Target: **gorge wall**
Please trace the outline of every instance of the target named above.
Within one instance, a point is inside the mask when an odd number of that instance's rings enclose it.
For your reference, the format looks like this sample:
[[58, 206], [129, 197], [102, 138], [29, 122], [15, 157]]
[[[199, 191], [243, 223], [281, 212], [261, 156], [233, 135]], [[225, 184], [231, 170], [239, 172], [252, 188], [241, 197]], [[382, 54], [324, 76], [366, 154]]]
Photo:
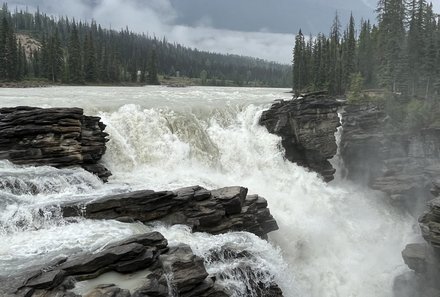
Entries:
[[391, 118], [385, 111], [384, 107], [374, 103], [367, 103], [362, 105], [355, 105], [351, 104], [345, 107], [342, 119], [342, 126], [343, 130], [341, 139], [340, 150], [346, 171], [347, 178], [370, 186], [387, 194], [395, 204], [402, 206], [416, 216], [421, 213], [430, 197], [431, 182], [440, 174], [440, 128], [428, 127], [416, 130], [412, 130], [393, 122]]
[[440, 295], [440, 283], [438, 282], [440, 275], [440, 181], [433, 182], [432, 194], [438, 197], [428, 203], [428, 208], [419, 219], [419, 224], [423, 238], [425, 239], [425, 243], [416, 243], [408, 244], [402, 252], [403, 259], [408, 266], [413, 272], [402, 276], [395, 282], [403, 287], [404, 297], [408, 296], [425, 297], [434, 297]]

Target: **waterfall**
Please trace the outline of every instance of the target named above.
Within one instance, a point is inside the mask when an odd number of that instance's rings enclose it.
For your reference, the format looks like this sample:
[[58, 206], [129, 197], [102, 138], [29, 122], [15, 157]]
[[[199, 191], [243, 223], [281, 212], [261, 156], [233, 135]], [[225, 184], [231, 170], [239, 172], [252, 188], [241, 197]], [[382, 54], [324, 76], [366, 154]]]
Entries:
[[[210, 189], [226, 186], [237, 185], [248, 187], [251, 194], [259, 194], [268, 200], [270, 210], [281, 228], [270, 235], [270, 244], [250, 234], [236, 233], [215, 236], [204, 234], [192, 234], [184, 227], [147, 226], [114, 222], [100, 222], [79, 219], [75, 222], [66, 222], [56, 218], [56, 210], [49, 210], [48, 221], [55, 224], [37, 224], [31, 228], [21, 228], [0, 232], [0, 272], [31, 259], [45, 260], [49, 255], [85, 250], [96, 251], [107, 242], [156, 228], [170, 240], [170, 244], [188, 243], [197, 255], [204, 257], [209, 272], [215, 275], [238, 296], [246, 296], [240, 284], [240, 277], [260, 278], [265, 283], [273, 280], [279, 284], [286, 296], [334, 297], [338, 296], [391, 297], [393, 278], [407, 270], [399, 254], [413, 235], [413, 219], [391, 207], [379, 193], [350, 183], [341, 179], [326, 185], [316, 174], [285, 160], [279, 138], [257, 124], [263, 110], [267, 109], [275, 95], [273, 90], [254, 89], [189, 88], [182, 91], [156, 87], [155, 88], [100, 89], [90, 88], [95, 100], [87, 101], [87, 95], [78, 89], [60, 88], [59, 96], [72, 92], [82, 95], [86, 110], [95, 111], [105, 123], [111, 139], [103, 162], [114, 174], [106, 186], [83, 171], [59, 171], [51, 176], [50, 171], [41, 174], [41, 181], [32, 173], [16, 182], [12, 173], [0, 187], [6, 202], [0, 223], [2, 227], [18, 207], [56, 204], [67, 199], [88, 199], [108, 193], [137, 189], [168, 190], [191, 185], [200, 185]], [[250, 253], [252, 257], [247, 265], [261, 272], [254, 275], [243, 273], [240, 261], [225, 258], [221, 247], [234, 251]], [[19, 167], [12, 170], [35, 171], [40, 169]], [[50, 105], [60, 104], [55, 100], [43, 102]], [[277, 96], [288, 96], [278, 91]]]

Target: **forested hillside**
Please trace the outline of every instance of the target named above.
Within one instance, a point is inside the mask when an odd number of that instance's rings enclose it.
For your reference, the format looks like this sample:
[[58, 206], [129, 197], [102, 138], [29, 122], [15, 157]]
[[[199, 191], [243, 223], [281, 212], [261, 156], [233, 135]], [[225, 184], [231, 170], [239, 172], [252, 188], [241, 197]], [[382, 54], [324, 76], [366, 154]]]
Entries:
[[85, 84], [105, 83], [112, 84], [125, 83], [158, 84], [158, 75], [198, 78], [201, 84], [211, 85], [266, 86], [281, 87], [290, 86], [291, 76], [291, 68], [287, 65], [283, 65], [254, 58], [205, 52], [168, 42], [165, 38], [158, 38], [132, 32], [128, 29], [117, 31], [104, 28], [94, 22], [89, 23], [63, 17], [55, 18], [38, 11], [34, 13], [15, 10], [12, 14], [8, 9], [7, 4], [3, 4], [0, 14], [0, 81], [17, 81], [31, 79], [45, 79], [51, 82], [60, 82], [74, 84]]
[[359, 95], [362, 89], [380, 89], [398, 94], [408, 95], [414, 97], [430, 98], [439, 97], [440, 91], [440, 22], [439, 15], [433, 12], [433, 5], [424, 0], [379, 0], [377, 7], [377, 24], [366, 20], [361, 20], [358, 31], [353, 15], [350, 19], [346, 28], [342, 30], [340, 20], [336, 14], [329, 36], [320, 33], [316, 38], [306, 38], [300, 30], [297, 36], [294, 50], [293, 87], [295, 92], [306, 91], [327, 90], [334, 95], [350, 94]]

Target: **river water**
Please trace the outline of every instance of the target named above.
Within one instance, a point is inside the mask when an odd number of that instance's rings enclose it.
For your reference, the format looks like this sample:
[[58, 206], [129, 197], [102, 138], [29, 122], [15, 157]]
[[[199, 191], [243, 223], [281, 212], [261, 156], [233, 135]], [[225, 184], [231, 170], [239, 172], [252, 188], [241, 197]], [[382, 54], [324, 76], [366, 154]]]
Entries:
[[[322, 182], [317, 175], [284, 160], [279, 138], [258, 125], [259, 116], [276, 99], [288, 99], [291, 95], [284, 89], [194, 87], [184, 88], [148, 87], [52, 87], [37, 89], [0, 89], [0, 106], [30, 105], [44, 107], [82, 107], [87, 115], [98, 115], [107, 126], [110, 139], [103, 163], [114, 173], [108, 184], [103, 184], [94, 176], [80, 169], [56, 169], [48, 167], [27, 167], [15, 166], [7, 162], [0, 162], [0, 275], [9, 275], [17, 270], [47, 261], [63, 254], [73, 254], [85, 251], [98, 251], [108, 244], [134, 234], [155, 230], [162, 232], [172, 245], [181, 242], [189, 244], [197, 255], [206, 257], [221, 246], [251, 252], [255, 257], [250, 266], [265, 273], [254, 276], [265, 282], [275, 280], [283, 290], [285, 296], [336, 297], [392, 297], [393, 278], [407, 270], [399, 252], [415, 237], [415, 220], [390, 206], [381, 194], [350, 183], [339, 178], [329, 184]], [[66, 221], [59, 217], [57, 208], [53, 206], [63, 201], [88, 200], [108, 194], [138, 189], [169, 190], [192, 185], [200, 185], [209, 189], [233, 185], [247, 186], [250, 193], [257, 193], [268, 200], [270, 209], [281, 229], [270, 234], [270, 244], [248, 233], [231, 233], [223, 235], [193, 234], [184, 226], [169, 227], [158, 225], [126, 224], [113, 221], [97, 221], [80, 219]], [[209, 274], [223, 275], [222, 282], [237, 296], [246, 296], [243, 280], [233, 271], [240, 263], [230, 261], [206, 263]]]

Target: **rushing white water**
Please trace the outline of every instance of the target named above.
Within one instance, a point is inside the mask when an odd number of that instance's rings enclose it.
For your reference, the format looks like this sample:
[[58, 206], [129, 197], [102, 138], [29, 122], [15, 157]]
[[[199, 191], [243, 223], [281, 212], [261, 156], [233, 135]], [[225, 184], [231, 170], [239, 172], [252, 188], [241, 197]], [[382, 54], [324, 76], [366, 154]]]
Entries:
[[[191, 245], [197, 255], [206, 257], [214, 248], [230, 243], [236, 249], [249, 251], [258, 256], [257, 264], [280, 284], [286, 296], [344, 296], [391, 296], [393, 277], [406, 270], [399, 253], [413, 235], [413, 219], [395, 210], [376, 192], [348, 183], [341, 179], [329, 184], [322, 182], [317, 175], [284, 160], [279, 138], [269, 133], [257, 123], [261, 112], [269, 107], [271, 100], [290, 97], [281, 89], [192, 88], [172, 89], [161, 87], [143, 88], [56, 88], [20, 90], [12, 89], [0, 89], [0, 101], [2, 105], [75, 106], [83, 107], [88, 114], [98, 114], [106, 124], [111, 139], [103, 161], [114, 174], [109, 184], [104, 185], [83, 171], [56, 174], [56, 181], [51, 180], [51, 172], [41, 173], [42, 181], [35, 181], [36, 171], [50, 169], [14, 168], [14, 177], [17, 170], [24, 170], [30, 176], [22, 179], [24, 191], [0, 193], [6, 203], [1, 202], [0, 224], [4, 230], [0, 232], [0, 265], [7, 268], [32, 258], [41, 261], [56, 252], [80, 249], [96, 250], [106, 242], [146, 230], [144, 226], [111, 222], [98, 222], [81, 220], [77, 223], [65, 222], [56, 216], [56, 210], [50, 211], [45, 221], [49, 224], [35, 223], [35, 213], [23, 225], [14, 219], [15, 210], [43, 203], [55, 204], [66, 199], [87, 199], [107, 193], [139, 188], [170, 189], [197, 184], [209, 188], [233, 185], [241, 185], [249, 188], [250, 193], [257, 193], [267, 198], [272, 213], [280, 226], [280, 230], [271, 234], [271, 245], [249, 234], [235, 233], [217, 236], [202, 234], [190, 234], [186, 228], [178, 227], [169, 228], [157, 227], [172, 243], [185, 242]], [[210, 273], [218, 274], [222, 271], [230, 271], [237, 263], [223, 263], [206, 263]], [[223, 281], [240, 292], [239, 283], [233, 276]], [[0, 166], [0, 173], [6, 177], [11, 170], [9, 165]], [[14, 248], [6, 242], [14, 242]], [[73, 175], [75, 182], [68, 181]], [[63, 187], [64, 179], [69, 186]]]

